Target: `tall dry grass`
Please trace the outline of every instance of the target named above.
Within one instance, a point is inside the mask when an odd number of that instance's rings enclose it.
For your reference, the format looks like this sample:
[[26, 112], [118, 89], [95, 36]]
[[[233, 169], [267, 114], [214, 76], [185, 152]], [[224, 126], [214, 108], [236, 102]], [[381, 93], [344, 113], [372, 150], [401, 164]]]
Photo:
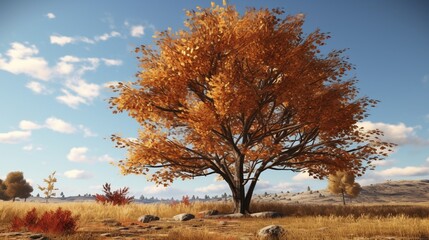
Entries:
[[[248, 218], [236, 220], [205, 220], [203, 226], [196, 228], [175, 227], [165, 231], [169, 235], [166, 239], [187, 240], [201, 239], [214, 240], [237, 240], [244, 236], [250, 239], [256, 239], [255, 234], [263, 226], [274, 224], [284, 227], [287, 231], [287, 239], [356, 239], [360, 238], [381, 239], [387, 237], [407, 239], [429, 239], [429, 206], [373, 206], [307, 205], [288, 205], [276, 203], [256, 203], [251, 206], [252, 211], [275, 211], [283, 213], [286, 217], [275, 219], [256, 219]], [[0, 226], [6, 226], [14, 216], [22, 216], [34, 207], [41, 212], [55, 209], [59, 207], [69, 210], [75, 215], [81, 215], [78, 224], [82, 226], [108, 218], [112, 218], [121, 221], [135, 221], [140, 215], [149, 214], [156, 215], [162, 218], [169, 218], [177, 214], [186, 212], [196, 214], [201, 211], [215, 209], [223, 213], [232, 212], [232, 203], [214, 202], [200, 202], [189, 205], [181, 204], [174, 205], [162, 204], [133, 204], [122, 206], [103, 205], [89, 202], [81, 203], [42, 203], [0, 202]], [[69, 240], [82, 239], [96, 239], [96, 235], [80, 232], [73, 236], [60, 238]], [[219, 226], [218, 221], [226, 221], [228, 227], [224, 229]]]

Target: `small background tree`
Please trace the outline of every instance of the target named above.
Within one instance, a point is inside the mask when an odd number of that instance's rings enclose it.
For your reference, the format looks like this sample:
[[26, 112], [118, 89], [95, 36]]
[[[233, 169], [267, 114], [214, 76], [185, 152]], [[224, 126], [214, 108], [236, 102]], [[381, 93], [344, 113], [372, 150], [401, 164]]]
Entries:
[[56, 194], [54, 191], [58, 190], [58, 188], [55, 188], [54, 185], [57, 181], [57, 180], [54, 176], [56, 172], [55, 170], [51, 175], [49, 175], [47, 179], [44, 179], [44, 182], [48, 185], [45, 187], [41, 187], [43, 186], [38, 185], [38, 187], [43, 193], [45, 197], [47, 203], [49, 198], [50, 198], [57, 195]]
[[11, 199], [6, 193], [6, 190], [7, 188], [3, 180], [1, 178], [0, 180], [0, 200], [2, 200], [7, 201]]
[[16, 171], [14, 172], [10, 172], [7, 176], [4, 182], [4, 184], [6, 187], [5, 193], [8, 197], [14, 201], [15, 201], [16, 197], [25, 199], [31, 196], [31, 192], [33, 191], [33, 187], [24, 179], [23, 172]]
[[339, 171], [335, 173], [337, 174], [332, 174], [328, 176], [328, 191], [335, 194], [342, 194], [343, 203], [344, 205], [346, 204], [345, 199], [345, 194], [349, 195], [348, 196], [353, 198], [358, 196], [362, 188], [361, 188], [360, 184], [355, 182], [355, 178], [354, 174], [342, 171]]

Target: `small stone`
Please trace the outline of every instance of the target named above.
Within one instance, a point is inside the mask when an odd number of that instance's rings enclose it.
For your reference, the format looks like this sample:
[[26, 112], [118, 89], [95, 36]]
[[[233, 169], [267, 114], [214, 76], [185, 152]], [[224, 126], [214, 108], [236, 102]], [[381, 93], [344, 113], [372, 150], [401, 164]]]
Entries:
[[268, 211], [264, 212], [255, 213], [251, 214], [252, 217], [261, 218], [277, 218], [281, 217], [281, 214], [276, 212]]
[[119, 227], [118, 230], [121, 231], [129, 230], [129, 228], [127, 227]]
[[139, 216], [138, 221], [145, 223], [148, 223], [152, 221], [155, 221], [161, 219], [157, 216], [151, 215], [144, 215], [140, 217]]
[[43, 235], [41, 234], [32, 234], [28, 237], [31, 239], [38, 239], [43, 238]]
[[195, 218], [195, 216], [191, 214], [187, 213], [182, 213], [184, 214], [179, 214], [173, 217], [174, 220], [179, 221], [187, 221]]
[[227, 225], [227, 222], [225, 221], [220, 221], [218, 224], [222, 226]]
[[269, 225], [259, 230], [257, 236], [258, 234], [259, 239], [264, 240], [279, 240], [283, 237], [286, 232], [283, 228], [277, 225]]
[[152, 229], [157, 230], [161, 230], [163, 228], [159, 226], [156, 226]]
[[110, 237], [113, 235], [110, 233], [103, 233], [99, 235], [102, 237]]

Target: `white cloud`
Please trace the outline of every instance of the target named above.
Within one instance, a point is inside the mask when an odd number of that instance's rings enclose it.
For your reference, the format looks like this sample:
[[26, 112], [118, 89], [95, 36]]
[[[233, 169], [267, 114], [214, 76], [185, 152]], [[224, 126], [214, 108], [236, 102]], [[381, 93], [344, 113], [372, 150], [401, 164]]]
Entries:
[[417, 176], [428, 175], [429, 173], [429, 167], [422, 167], [408, 166], [403, 168], [397, 167], [393, 167], [376, 173], [377, 175], [387, 177], [395, 177], [399, 176], [403, 177], [410, 176]]
[[94, 39], [97, 41], [106, 41], [111, 38], [115, 37], [119, 37], [122, 35], [119, 32], [113, 31], [112, 32], [103, 34], [99, 36], [96, 36]]
[[38, 123], [35, 123], [31, 121], [25, 120], [21, 120], [19, 124], [19, 128], [22, 130], [31, 130], [38, 129], [42, 128], [42, 126], [37, 124]]
[[76, 41], [77, 40], [71, 37], [58, 35], [51, 35], [50, 38], [50, 43], [52, 44], [56, 44], [62, 46], [72, 43]]
[[140, 25], [135, 25], [137, 26], [132, 26], [131, 29], [131, 33], [130, 31], [131, 36], [136, 37], [140, 37], [144, 35], [144, 26]]
[[144, 188], [144, 192], [147, 194], [158, 194], [162, 193], [169, 192], [169, 188], [171, 187], [166, 187], [153, 185], [152, 186], [148, 186]]
[[55, 14], [50, 12], [51, 13], [46, 13], [48, 14], [44, 15], [50, 19], [52, 19], [56, 18]]
[[107, 154], [104, 155], [100, 156], [98, 159], [98, 161], [103, 162], [113, 162], [116, 160]]
[[83, 170], [82, 170], [75, 169], [71, 170], [64, 172], [64, 176], [71, 179], [85, 179], [92, 178], [93, 176], [92, 174]]
[[38, 82], [34, 81], [31, 81], [26, 84], [26, 87], [32, 91], [37, 94], [48, 94], [49, 92], [49, 90], [42, 84]]
[[64, 95], [58, 96], [55, 98], [61, 103], [63, 103], [70, 107], [75, 109], [81, 104], [87, 104], [87, 101], [83, 98], [79, 96], [71, 94], [70, 92], [64, 89], [61, 89]]
[[113, 59], [102, 58], [102, 59], [105, 64], [105, 65], [110, 66], [118, 66], [122, 65], [122, 61], [121, 60]]
[[83, 125], [79, 125], [79, 129], [83, 131], [84, 135], [84, 137], [96, 137], [97, 135], [97, 134], [93, 132], [88, 128]]
[[85, 147], [75, 147], [71, 148], [67, 156], [67, 159], [73, 162], [89, 162], [90, 160], [86, 155], [89, 149]]
[[60, 60], [61, 62], [72, 63], [80, 62], [82, 60], [79, 58], [74, 56], [68, 55], [61, 57]]
[[45, 127], [54, 131], [57, 132], [69, 134], [73, 133], [77, 130], [71, 124], [64, 121], [60, 119], [53, 117], [49, 117], [51, 118], [46, 119], [45, 123]]
[[67, 62], [59, 61], [61, 62], [58, 62], [55, 69], [58, 74], [63, 75], [67, 75], [73, 72], [74, 68], [73, 64], [71, 64]]
[[395, 124], [389, 124], [380, 122], [374, 123], [370, 121], [364, 121], [357, 124], [360, 127], [362, 127], [366, 130], [371, 130], [378, 129], [384, 132], [384, 136], [380, 138], [385, 141], [392, 142], [399, 145], [412, 144], [424, 144], [428, 142], [422, 139], [417, 136], [415, 130], [419, 127], [411, 127], [407, 126], [403, 123]]
[[42, 147], [36, 147], [31, 144], [27, 144], [29, 145], [25, 145], [22, 149], [26, 151], [31, 151], [35, 150], [40, 151], [42, 150]]
[[223, 191], [228, 189], [228, 186], [225, 184], [212, 184], [202, 187], [200, 187], [195, 189], [195, 192], [207, 193], [212, 192], [216, 192]]
[[110, 81], [103, 84], [104, 89], [105, 88], [111, 88], [111, 86], [117, 86], [119, 83], [119, 81]]
[[34, 57], [40, 52], [35, 45], [28, 45], [17, 42], [13, 42], [10, 49], [5, 53], [10, 59], [2, 58], [0, 54], [0, 69], [14, 74], [24, 74], [34, 78], [42, 80], [46, 80], [50, 79], [52, 74], [51, 70], [48, 65], [47, 61], [43, 58], [39, 57]]
[[0, 133], [0, 143], [4, 143], [13, 144], [21, 142], [27, 140], [31, 135], [31, 131], [10, 131], [12, 132]]
[[299, 181], [314, 180], [314, 178], [307, 173], [309, 172], [301, 172], [299, 173], [293, 177], [291, 178], [295, 181]]
[[80, 79], [72, 81], [68, 81], [66, 84], [67, 87], [72, 90], [80, 96], [88, 100], [91, 100], [98, 96], [100, 91], [100, 86], [96, 84], [90, 83], [88, 83], [84, 80]]
[[396, 160], [378, 160], [380, 161], [375, 161], [371, 163], [372, 165], [377, 166], [391, 166], [394, 162]]

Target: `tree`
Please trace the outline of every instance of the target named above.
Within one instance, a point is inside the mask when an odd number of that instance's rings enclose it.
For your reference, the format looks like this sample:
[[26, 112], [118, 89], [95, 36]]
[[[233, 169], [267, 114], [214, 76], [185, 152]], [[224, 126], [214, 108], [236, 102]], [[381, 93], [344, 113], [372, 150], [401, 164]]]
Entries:
[[355, 177], [353, 173], [346, 172], [342, 171], [339, 171], [334, 174], [329, 175], [328, 178], [328, 189], [331, 193], [338, 194], [342, 194], [343, 205], [345, 205], [346, 204], [345, 199], [345, 194], [346, 194], [350, 197], [357, 197], [362, 189], [359, 183], [355, 183]]
[[7, 188], [3, 180], [0, 179], [0, 200], [2, 200], [7, 201], [11, 199], [6, 193], [6, 190]]
[[241, 16], [233, 6], [214, 6], [210, 8], [187, 11], [186, 29], [175, 33], [169, 30], [156, 34], [156, 49], [143, 45], [136, 49], [141, 70], [137, 75], [137, 81], [132, 83], [121, 83], [111, 88], [119, 94], [109, 99], [113, 113], [126, 112], [141, 125], [137, 140], [112, 134], [112, 140], [119, 147], [128, 149], [128, 156], [117, 164], [123, 174], [144, 174], [157, 184], [169, 185], [175, 179], [192, 179], [196, 177], [217, 174], [227, 183], [232, 193], [236, 212], [247, 214], [254, 189], [262, 172], [272, 170], [306, 171], [315, 178], [321, 179], [338, 170], [347, 170], [361, 176], [372, 162], [381, 159], [387, 155], [393, 145], [382, 141], [377, 137], [383, 133], [379, 130], [365, 131], [356, 124], [367, 116], [367, 107], [376, 105], [378, 101], [365, 97], [357, 97], [356, 79], [347, 79], [347, 72], [353, 68], [343, 55], [343, 50], [334, 50], [325, 55], [320, 54], [320, 48], [330, 36], [317, 30], [307, 35], [302, 34], [304, 19], [302, 15], [290, 16], [282, 19], [283, 10], [249, 9]]
[[46, 187], [41, 187], [43, 186], [38, 185], [38, 187], [43, 193], [45, 197], [46, 201], [47, 204], [49, 199], [50, 198], [57, 195], [56, 194], [54, 191], [58, 190], [58, 188], [55, 188], [54, 185], [57, 181], [57, 180], [54, 176], [56, 172], [55, 170], [53, 173], [49, 175], [47, 179], [44, 179], [44, 182], [47, 184]]
[[33, 187], [24, 179], [23, 172], [16, 171], [14, 172], [9, 172], [4, 182], [4, 184], [6, 187], [5, 194], [14, 201], [15, 201], [16, 198], [22, 198], [26, 200], [27, 198], [31, 196], [31, 192], [33, 191]]

